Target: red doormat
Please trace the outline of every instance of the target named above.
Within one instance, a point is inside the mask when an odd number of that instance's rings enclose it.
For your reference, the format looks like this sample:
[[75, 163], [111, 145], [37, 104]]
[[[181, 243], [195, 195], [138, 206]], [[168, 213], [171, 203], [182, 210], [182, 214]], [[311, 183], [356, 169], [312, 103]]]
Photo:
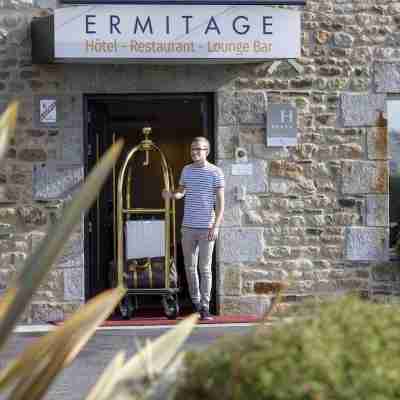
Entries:
[[[144, 326], [167, 325], [174, 325], [178, 323], [185, 318], [181, 316], [174, 320], [167, 319], [166, 317], [150, 317], [146, 318], [137, 316], [129, 320], [117, 319], [110, 319], [104, 322], [101, 326]], [[221, 324], [244, 323], [253, 323], [260, 322], [259, 316], [251, 315], [232, 315], [228, 316], [224, 315], [225, 316], [213, 316], [213, 320], [200, 321], [200, 319], [198, 323], [203, 324]]]
[[[176, 320], [171, 320], [162, 315], [154, 315], [154, 313], [147, 313], [141, 312], [131, 319], [125, 320], [118, 316], [112, 316], [101, 325], [105, 327], [130, 326], [145, 326], [168, 325], [174, 325], [180, 322], [190, 314], [179, 316]], [[259, 316], [253, 315], [225, 315], [221, 316], [213, 316], [213, 320], [201, 321], [197, 322], [200, 324], [222, 324], [245, 323], [256, 323], [261, 321]], [[56, 325], [62, 325], [63, 321], [52, 321], [50, 322]]]

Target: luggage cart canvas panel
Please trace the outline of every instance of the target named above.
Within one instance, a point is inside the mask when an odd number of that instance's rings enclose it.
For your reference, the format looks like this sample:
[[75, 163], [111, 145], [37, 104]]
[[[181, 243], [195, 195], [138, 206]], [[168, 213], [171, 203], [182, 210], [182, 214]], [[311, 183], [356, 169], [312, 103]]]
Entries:
[[126, 238], [125, 243], [126, 259], [140, 258], [165, 257], [165, 221], [161, 220], [136, 220], [134, 221], [126, 221], [125, 226], [125, 230]]

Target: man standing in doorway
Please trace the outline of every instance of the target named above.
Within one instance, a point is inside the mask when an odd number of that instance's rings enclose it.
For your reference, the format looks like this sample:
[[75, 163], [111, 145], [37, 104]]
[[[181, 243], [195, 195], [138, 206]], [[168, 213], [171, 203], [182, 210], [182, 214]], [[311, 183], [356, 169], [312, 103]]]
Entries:
[[212, 320], [209, 309], [212, 281], [212, 254], [223, 216], [224, 208], [224, 177], [220, 168], [207, 161], [210, 150], [210, 142], [204, 137], [195, 137], [191, 145], [191, 155], [193, 162], [183, 168], [178, 187], [174, 192], [163, 191], [163, 198], [184, 199], [184, 214], [182, 224], [182, 246], [186, 273], [190, 294], [195, 311], [200, 313], [201, 320]]

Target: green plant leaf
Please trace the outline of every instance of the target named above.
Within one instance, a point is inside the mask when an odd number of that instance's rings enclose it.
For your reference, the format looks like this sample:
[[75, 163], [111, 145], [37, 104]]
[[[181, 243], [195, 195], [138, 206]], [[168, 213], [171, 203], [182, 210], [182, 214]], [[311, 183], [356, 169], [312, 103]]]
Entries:
[[[161, 374], [178, 353], [179, 349], [191, 333], [197, 322], [198, 318], [197, 314], [194, 314], [184, 320], [175, 327], [154, 341], [148, 343], [121, 368], [110, 381], [108, 386], [103, 385], [103, 390], [101, 400], [115, 399], [114, 395], [118, 386], [125, 381], [136, 380], [140, 380], [148, 376]], [[86, 400], [95, 400], [94, 394], [96, 386], [90, 393]]]
[[185, 353], [180, 352], [162, 373], [158, 375], [156, 379], [152, 383], [147, 391], [145, 396], [143, 400], [161, 400], [174, 399], [176, 391], [178, 378], [184, 366]]
[[194, 314], [184, 320], [175, 327], [154, 341], [148, 344], [138, 353], [126, 363], [119, 376], [119, 380], [129, 379], [133, 376], [138, 379], [145, 377], [149, 372], [157, 374], [161, 372], [176, 355], [179, 349], [191, 333], [197, 322], [198, 318], [197, 314]]
[[111, 314], [126, 292], [124, 288], [119, 287], [100, 294], [86, 304], [67, 321], [61, 326], [28, 346], [23, 353], [0, 373], [0, 388], [4, 389], [14, 383], [14, 389], [10, 396], [10, 400], [21, 400], [26, 399], [35, 400], [41, 398], [59, 372], [71, 362], [95, 332], [97, 327]]
[[123, 366], [125, 361], [125, 352], [119, 352], [113, 359], [109, 364], [90, 392], [90, 393], [86, 400], [105, 400], [110, 395], [109, 390], [114, 387], [114, 385], [116, 382], [118, 374], [120, 370]]
[[75, 194], [71, 202], [66, 209], [59, 223], [52, 228], [33, 254], [27, 261], [20, 275], [7, 291], [0, 304], [0, 348], [4, 343], [35, 292], [60, 253], [70, 234], [81, 220], [81, 216], [91, 205], [96, 198], [102, 186], [113, 166], [118, 158], [123, 146], [122, 139], [112, 146], [102, 158], [88, 177], [80, 191]]
[[0, 160], [2, 160], [6, 154], [9, 146], [10, 140], [14, 133], [15, 129], [18, 109], [18, 103], [15, 101], [9, 105], [0, 118]]

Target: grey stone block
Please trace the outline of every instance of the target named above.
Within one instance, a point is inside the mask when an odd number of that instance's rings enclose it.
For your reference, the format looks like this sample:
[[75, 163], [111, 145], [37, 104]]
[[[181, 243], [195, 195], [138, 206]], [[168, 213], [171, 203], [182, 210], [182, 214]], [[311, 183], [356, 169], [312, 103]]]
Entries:
[[236, 265], [232, 267], [223, 266], [225, 267], [222, 269], [221, 280], [220, 294], [228, 296], [240, 296], [242, 284], [240, 266]]
[[6, 15], [1, 18], [0, 17], [0, 21], [1, 25], [2, 25], [9, 29], [11, 28], [11, 29], [15, 28], [21, 23], [23, 19], [21, 15]]
[[334, 44], [336, 47], [347, 48], [351, 48], [354, 42], [354, 37], [351, 35], [347, 33], [343, 32], [339, 32], [335, 33], [333, 38]]
[[18, 159], [22, 161], [29, 162], [42, 162], [46, 161], [47, 157], [46, 151], [42, 148], [23, 148], [18, 151]]
[[75, 128], [65, 128], [62, 130], [61, 149], [61, 158], [63, 162], [78, 164], [83, 163], [83, 133], [81, 129]]
[[42, 209], [38, 207], [34, 206], [20, 205], [17, 209], [17, 213], [19, 221], [26, 229], [29, 227], [37, 227], [44, 226], [47, 221], [47, 216], [46, 212]]
[[261, 317], [265, 315], [270, 309], [272, 305], [272, 301], [270, 297], [262, 296], [243, 296], [240, 300], [240, 312], [243, 314], [253, 314], [257, 315]]
[[258, 143], [254, 143], [256, 144], [252, 144], [252, 148], [254, 156], [257, 158], [269, 160], [280, 160], [289, 158], [290, 154], [288, 150], [288, 148], [280, 146], [272, 147], [268, 146], [268, 147], [264, 144]]
[[81, 165], [69, 164], [63, 164], [55, 162], [47, 162], [49, 163], [38, 164], [34, 165], [33, 172], [33, 195], [35, 200], [42, 200], [63, 199], [69, 197], [79, 186], [83, 179], [83, 168]]
[[381, 161], [376, 162], [360, 161], [344, 161], [342, 164], [342, 194], [357, 194], [380, 193], [388, 193], [388, 166], [387, 162]]
[[399, 268], [398, 261], [390, 261], [387, 263], [380, 263], [371, 267], [371, 276], [373, 281], [380, 282], [393, 282], [398, 280], [398, 274]]
[[291, 192], [295, 190], [296, 182], [281, 178], [271, 178], [270, 183], [270, 192], [276, 194], [286, 195], [291, 193]]
[[268, 296], [254, 296], [223, 296], [219, 297], [219, 301], [221, 304], [221, 310], [224, 315], [237, 314], [251, 314], [259, 316], [264, 316], [271, 306], [271, 298]]
[[347, 260], [356, 261], [384, 261], [389, 259], [389, 230], [384, 228], [348, 227], [346, 230], [346, 240], [345, 255]]
[[267, 162], [260, 160], [252, 160], [250, 159], [248, 163], [252, 165], [252, 175], [232, 175], [232, 168], [235, 168], [235, 162], [228, 160], [223, 160], [219, 161], [218, 166], [222, 169], [225, 176], [226, 190], [228, 192], [234, 191], [236, 187], [245, 186], [248, 193], [264, 193], [268, 191]]
[[11, 235], [15, 234], [16, 228], [14, 224], [4, 223], [0, 222], [0, 236], [3, 237], [11, 237]]
[[98, 73], [99, 66], [95, 64], [90, 65], [76, 64], [68, 64], [68, 68], [65, 68], [65, 79], [68, 84], [67, 89], [73, 91], [81, 92], [94, 93], [99, 89], [99, 86], [104, 87], [104, 82], [108, 81], [106, 77], [102, 85], [97, 85]]
[[216, 139], [217, 141], [217, 159], [226, 158], [233, 158], [235, 148], [238, 144], [239, 138], [239, 126], [222, 126], [218, 127]]
[[35, 7], [47, 9], [56, 9], [58, 4], [58, 1], [56, 0], [33, 0], [33, 4]]
[[32, 321], [48, 322], [51, 321], [62, 321], [64, 318], [64, 312], [61, 305], [57, 303], [51, 302], [42, 301], [38, 301], [32, 303], [30, 307], [30, 317]]
[[384, 227], [389, 227], [389, 195], [368, 195], [366, 199], [366, 215], [365, 220], [367, 226]]
[[236, 194], [234, 189], [230, 189], [226, 187], [225, 190], [225, 208], [223, 220], [222, 225], [223, 227], [242, 226], [242, 220], [243, 212], [241, 208], [242, 202], [236, 199]]
[[259, 269], [251, 269], [250, 266], [248, 270], [246, 270], [246, 269], [242, 271], [242, 278], [244, 282], [250, 281], [263, 280], [280, 280], [282, 276], [282, 271], [278, 270], [269, 270], [267, 271]]
[[67, 243], [63, 252], [57, 263], [57, 268], [83, 268], [84, 262], [83, 234], [76, 233], [72, 235]]
[[64, 270], [64, 301], [84, 300], [84, 274], [82, 268], [69, 268]]
[[37, 251], [36, 250], [38, 245], [40, 245], [42, 241], [45, 237], [46, 235], [44, 232], [34, 231], [29, 235], [30, 248], [31, 252]]
[[218, 92], [217, 96], [218, 112], [218, 125], [234, 125], [239, 123], [246, 124], [263, 124], [265, 121], [266, 108], [267, 100], [265, 94], [261, 92]]
[[400, 62], [375, 62], [374, 75], [374, 80], [376, 87], [376, 91], [379, 93], [398, 93], [400, 90]]
[[220, 233], [219, 248], [219, 261], [228, 263], [239, 262], [255, 262], [261, 258], [262, 258], [264, 251], [263, 228], [231, 228], [227, 229], [222, 229]]
[[[61, 120], [60, 127], [74, 127], [78, 128], [82, 131], [83, 123], [83, 111], [82, 97], [81, 93], [77, 94], [60, 96], [60, 122]], [[81, 135], [81, 141], [83, 136]]]
[[19, 200], [19, 195], [17, 191], [13, 187], [2, 184], [0, 186], [0, 203], [5, 204], [10, 204], [15, 203]]
[[385, 94], [356, 94], [344, 93], [341, 97], [341, 110], [344, 126], [375, 126], [378, 118], [378, 113], [385, 110]]

